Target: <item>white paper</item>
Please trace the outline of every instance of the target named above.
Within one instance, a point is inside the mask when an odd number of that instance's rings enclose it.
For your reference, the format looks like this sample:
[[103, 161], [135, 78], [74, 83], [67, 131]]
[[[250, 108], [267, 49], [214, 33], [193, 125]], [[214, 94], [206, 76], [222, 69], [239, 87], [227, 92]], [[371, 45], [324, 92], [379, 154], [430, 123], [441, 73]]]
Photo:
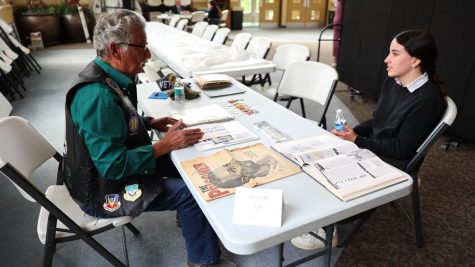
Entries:
[[171, 116], [176, 119], [182, 119], [188, 126], [192, 126], [201, 124], [226, 121], [232, 120], [235, 118], [220, 106], [216, 104], [212, 104], [214, 105], [209, 105], [197, 108], [191, 109], [187, 109], [179, 111], [170, 111]]
[[283, 198], [282, 190], [274, 189], [248, 188], [238, 187], [236, 188], [235, 197], [234, 212], [233, 223], [239, 224], [276, 227], [281, 227], [282, 220]]
[[208, 124], [203, 124], [192, 127], [201, 129], [204, 134], [203, 138], [199, 142], [194, 145], [198, 151], [202, 151], [226, 146], [239, 143], [260, 139], [252, 132], [243, 125], [237, 121], [234, 120], [225, 122]]

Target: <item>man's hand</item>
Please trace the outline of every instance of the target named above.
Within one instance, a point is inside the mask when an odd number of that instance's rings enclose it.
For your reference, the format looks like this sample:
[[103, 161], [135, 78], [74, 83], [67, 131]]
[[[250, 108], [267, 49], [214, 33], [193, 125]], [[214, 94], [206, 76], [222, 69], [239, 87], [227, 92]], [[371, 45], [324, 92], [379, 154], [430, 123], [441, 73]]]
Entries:
[[[149, 123], [150, 128], [159, 130], [160, 131], [164, 132], [168, 131], [169, 128], [168, 125], [172, 125], [179, 121], [178, 120], [170, 117], [164, 117], [162, 118], [150, 119], [148, 123]], [[186, 124], [183, 123], [182, 122], [180, 130], [181, 129], [186, 127]]]
[[175, 122], [168, 130], [164, 137], [158, 142], [153, 145], [154, 152], [154, 156], [157, 157], [168, 153], [174, 150], [183, 148], [187, 147], [196, 143], [203, 137], [204, 133], [199, 129], [181, 129], [185, 127], [181, 120]]
[[353, 142], [355, 142], [357, 135], [354, 131], [352, 127], [347, 124], [345, 126], [345, 131], [339, 132], [334, 129], [331, 132], [342, 139], [347, 140]]

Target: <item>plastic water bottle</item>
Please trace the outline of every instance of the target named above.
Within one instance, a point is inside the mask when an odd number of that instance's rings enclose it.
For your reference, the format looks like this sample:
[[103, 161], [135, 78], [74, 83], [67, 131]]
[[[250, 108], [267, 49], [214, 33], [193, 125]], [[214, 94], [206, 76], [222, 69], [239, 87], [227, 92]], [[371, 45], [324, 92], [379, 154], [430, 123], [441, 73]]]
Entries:
[[184, 88], [184, 84], [180, 79], [176, 79], [178, 80], [175, 83], [174, 88], [175, 98], [175, 102], [180, 103], [184, 103], [185, 101]]
[[335, 128], [338, 132], [342, 132], [345, 131], [346, 120], [343, 114], [343, 113], [342, 109], [337, 109], [336, 112], [336, 117], [334, 126]]

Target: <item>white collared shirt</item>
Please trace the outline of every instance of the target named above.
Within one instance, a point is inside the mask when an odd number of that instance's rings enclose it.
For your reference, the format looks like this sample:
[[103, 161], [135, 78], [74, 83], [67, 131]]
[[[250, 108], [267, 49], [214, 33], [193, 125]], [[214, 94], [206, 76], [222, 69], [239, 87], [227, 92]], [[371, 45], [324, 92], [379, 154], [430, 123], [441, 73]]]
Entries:
[[[427, 73], [425, 73], [423, 74], [404, 87], [406, 87], [410, 93], [412, 93], [423, 85], [427, 82], [429, 78]], [[396, 83], [397, 83], [402, 86], [403, 86], [400, 81], [396, 78], [395, 79]]]

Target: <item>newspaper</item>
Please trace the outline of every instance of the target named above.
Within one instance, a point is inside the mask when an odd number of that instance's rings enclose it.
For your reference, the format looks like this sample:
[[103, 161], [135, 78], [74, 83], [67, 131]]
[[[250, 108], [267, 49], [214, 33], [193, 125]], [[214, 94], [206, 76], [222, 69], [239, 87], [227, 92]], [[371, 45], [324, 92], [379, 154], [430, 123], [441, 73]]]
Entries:
[[170, 116], [176, 119], [180, 119], [189, 126], [195, 126], [195, 125], [211, 123], [233, 120], [234, 116], [230, 115], [227, 111], [220, 106], [216, 104], [211, 104], [213, 105], [209, 105], [191, 109], [187, 109], [178, 111], [170, 111]]
[[183, 169], [187, 175], [191, 180], [203, 198], [208, 201], [229, 195], [234, 193], [236, 187], [253, 187], [302, 172], [300, 169], [292, 164], [280, 155], [264, 145], [259, 143], [254, 145], [230, 150], [223, 149], [214, 154], [185, 161], [181, 163]]
[[196, 150], [201, 151], [218, 148], [230, 145], [260, 139], [257, 135], [252, 132], [239, 122], [235, 120], [225, 122], [208, 124], [204, 124], [198, 125], [192, 128], [199, 128], [204, 134], [203, 138], [199, 142], [195, 144]]

